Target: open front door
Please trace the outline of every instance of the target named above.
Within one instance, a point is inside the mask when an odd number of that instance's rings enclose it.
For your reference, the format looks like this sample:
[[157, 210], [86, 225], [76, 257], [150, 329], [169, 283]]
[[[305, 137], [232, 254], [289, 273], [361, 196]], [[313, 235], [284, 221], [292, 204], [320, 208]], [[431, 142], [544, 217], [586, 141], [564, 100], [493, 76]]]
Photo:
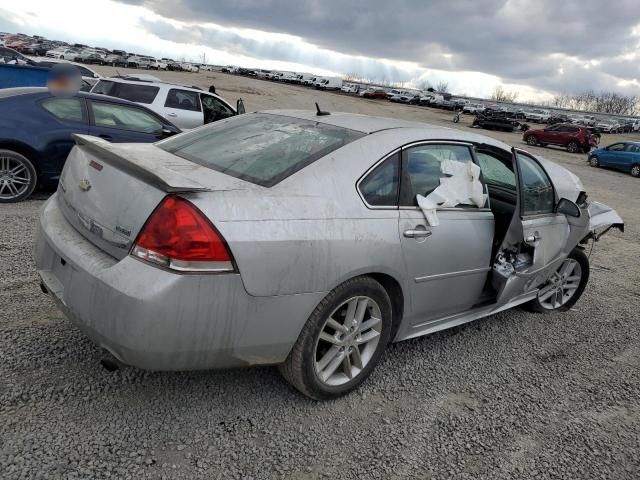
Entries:
[[542, 166], [531, 156], [513, 148], [512, 157], [517, 183], [517, 202], [514, 214], [502, 244], [498, 249], [493, 265], [492, 276], [492, 283], [497, 293], [497, 306], [504, 305], [542, 285], [559, 266], [569, 253], [568, 248], [571, 231], [567, 217], [562, 213], [556, 213], [556, 204], [558, 200], [552, 182]]

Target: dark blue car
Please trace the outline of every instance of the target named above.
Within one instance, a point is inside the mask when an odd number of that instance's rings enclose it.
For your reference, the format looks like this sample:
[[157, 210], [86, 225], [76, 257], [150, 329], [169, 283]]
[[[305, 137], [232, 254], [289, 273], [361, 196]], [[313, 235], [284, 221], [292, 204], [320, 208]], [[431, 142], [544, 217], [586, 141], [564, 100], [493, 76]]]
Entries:
[[154, 112], [142, 106], [122, 99], [81, 92], [69, 98], [53, 96], [47, 88], [30, 87], [5, 89], [0, 89], [0, 203], [14, 202], [26, 199], [37, 186], [52, 188], [56, 186], [66, 159], [75, 142], [72, 137], [74, 133], [98, 136], [111, 142], [152, 143], [180, 132], [177, 127]]
[[590, 165], [594, 167], [608, 167], [628, 172], [635, 177], [640, 177], [640, 142], [619, 142], [608, 146], [596, 149], [590, 152], [588, 158]]

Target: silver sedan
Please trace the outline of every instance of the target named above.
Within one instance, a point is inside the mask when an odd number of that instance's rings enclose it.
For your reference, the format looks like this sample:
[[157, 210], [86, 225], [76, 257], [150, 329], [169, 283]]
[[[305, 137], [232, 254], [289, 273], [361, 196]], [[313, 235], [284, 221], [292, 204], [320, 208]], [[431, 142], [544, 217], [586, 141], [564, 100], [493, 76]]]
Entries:
[[582, 246], [614, 226], [623, 230], [623, 222], [610, 207], [588, 200], [579, 179], [564, 168], [484, 136], [424, 124], [349, 114], [297, 111], [273, 111], [236, 116], [151, 145], [112, 144], [93, 137], [78, 136], [64, 168], [58, 189], [42, 208], [35, 255], [43, 290], [48, 291], [68, 318], [120, 362], [146, 369], [175, 370], [275, 364], [294, 387], [314, 399], [334, 398], [353, 390], [370, 374], [388, 344], [449, 328], [523, 304], [538, 312], [567, 310], [578, 300], [587, 284], [590, 266]]

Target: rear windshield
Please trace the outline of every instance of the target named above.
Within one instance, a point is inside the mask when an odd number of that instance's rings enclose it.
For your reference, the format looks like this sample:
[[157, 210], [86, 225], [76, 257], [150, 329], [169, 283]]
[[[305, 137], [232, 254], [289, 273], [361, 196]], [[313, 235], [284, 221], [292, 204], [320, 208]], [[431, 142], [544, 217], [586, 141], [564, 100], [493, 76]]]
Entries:
[[222, 122], [217, 122], [200, 129], [180, 135], [157, 144], [161, 148], [178, 156], [212, 169], [262, 186], [271, 187], [324, 156], [365, 135], [360, 132], [307, 120], [284, 116], [258, 113], [260, 114], [244, 114]]
[[103, 94], [139, 103], [147, 104], [151, 104], [157, 96], [159, 89], [157, 86], [132, 84], [115, 82], [104, 80], [100, 80], [92, 90], [92, 93]]

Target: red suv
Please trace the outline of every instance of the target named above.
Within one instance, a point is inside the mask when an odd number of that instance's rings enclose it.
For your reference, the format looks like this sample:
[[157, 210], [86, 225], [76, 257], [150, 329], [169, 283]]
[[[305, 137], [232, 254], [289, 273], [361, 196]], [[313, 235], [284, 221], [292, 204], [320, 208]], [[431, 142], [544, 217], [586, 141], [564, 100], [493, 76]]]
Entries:
[[542, 129], [528, 130], [523, 134], [523, 139], [527, 144], [544, 146], [549, 145], [557, 145], [565, 147], [570, 153], [588, 152], [592, 147], [596, 147], [598, 142], [596, 136], [591, 133], [587, 127], [579, 125], [569, 124], [556, 124]]
[[361, 94], [362, 97], [367, 98], [371, 98], [386, 99], [387, 97], [387, 93], [384, 89], [374, 88], [369, 88]]

